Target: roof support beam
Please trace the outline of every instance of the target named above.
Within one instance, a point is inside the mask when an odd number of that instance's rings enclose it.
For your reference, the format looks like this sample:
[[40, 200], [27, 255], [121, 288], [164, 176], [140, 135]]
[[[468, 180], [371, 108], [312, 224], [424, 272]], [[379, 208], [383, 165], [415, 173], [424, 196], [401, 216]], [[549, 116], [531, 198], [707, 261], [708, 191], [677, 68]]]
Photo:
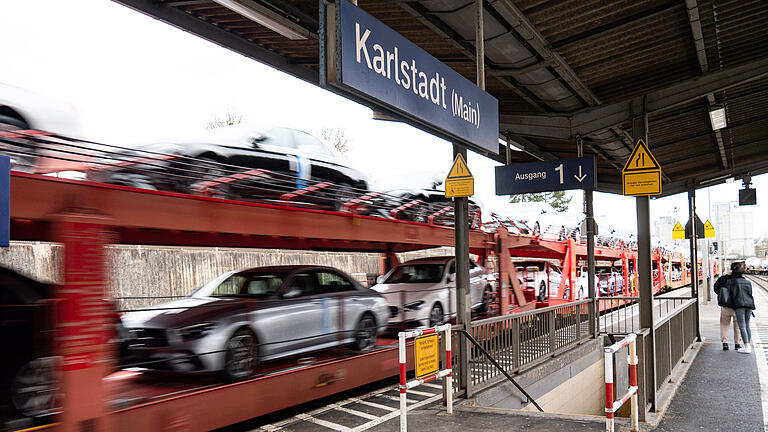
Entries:
[[112, 0], [130, 8], [167, 23], [182, 30], [189, 32], [216, 44], [276, 68], [313, 84], [318, 84], [318, 72], [308, 67], [293, 63], [281, 54], [268, 49], [217, 26], [199, 19], [192, 15], [171, 6], [150, 0]]
[[520, 36], [524, 40], [532, 47], [583, 100], [590, 106], [599, 105], [600, 101], [597, 97], [581, 80], [561, 56], [550, 48], [550, 44], [528, 19], [518, 7], [510, 0], [491, 0], [490, 3], [509, 23], [512, 27]]
[[586, 109], [570, 115], [500, 115], [500, 126], [517, 135], [534, 136], [556, 139], [570, 139], [578, 134], [585, 136], [611, 128], [631, 120], [632, 106], [644, 106], [647, 113], [660, 111], [704, 97], [710, 93], [721, 91], [748, 82], [768, 77], [768, 57], [748, 63], [716, 72], [712, 72], [653, 91], [642, 96], [614, 103]]

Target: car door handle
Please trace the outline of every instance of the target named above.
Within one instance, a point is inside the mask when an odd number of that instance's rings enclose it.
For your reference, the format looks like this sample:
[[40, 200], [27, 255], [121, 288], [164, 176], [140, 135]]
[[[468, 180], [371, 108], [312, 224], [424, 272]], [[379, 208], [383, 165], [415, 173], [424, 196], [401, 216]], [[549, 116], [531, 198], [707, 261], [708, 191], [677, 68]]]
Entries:
[[310, 301], [310, 304], [321, 304], [322, 302], [322, 300], [320, 299], [314, 299]]

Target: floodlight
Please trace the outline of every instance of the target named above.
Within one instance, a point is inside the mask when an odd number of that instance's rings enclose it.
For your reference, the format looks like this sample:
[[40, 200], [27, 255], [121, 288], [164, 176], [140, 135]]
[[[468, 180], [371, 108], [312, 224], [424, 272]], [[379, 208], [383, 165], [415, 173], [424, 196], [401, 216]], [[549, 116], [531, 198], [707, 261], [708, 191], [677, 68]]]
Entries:
[[725, 128], [727, 125], [725, 110], [724, 106], [711, 106], [709, 112], [713, 131]]
[[311, 32], [298, 24], [262, 5], [252, 0], [212, 0], [215, 2], [279, 34], [291, 40], [307, 40]]

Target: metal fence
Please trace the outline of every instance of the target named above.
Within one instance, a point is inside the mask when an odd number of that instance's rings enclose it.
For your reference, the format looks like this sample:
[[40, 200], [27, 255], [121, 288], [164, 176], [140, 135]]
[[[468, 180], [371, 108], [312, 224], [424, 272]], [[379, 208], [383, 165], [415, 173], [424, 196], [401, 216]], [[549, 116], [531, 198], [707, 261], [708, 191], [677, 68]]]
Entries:
[[[639, 311], [638, 297], [603, 297], [598, 299], [598, 303], [600, 312], [599, 321], [599, 329], [600, 333], [609, 334], [617, 334], [621, 335], [625, 334], [634, 333], [641, 330]], [[658, 322], [668, 317], [677, 313], [686, 303], [691, 298], [687, 297], [666, 297], [660, 296], [654, 298], [654, 322]]]
[[[589, 313], [590, 299], [514, 314], [473, 321], [470, 326], [470, 334], [507, 372], [514, 373], [529, 369], [552, 356], [590, 338]], [[470, 346], [470, 377], [469, 381], [472, 391], [478, 391], [494, 385], [505, 378], [501, 371], [489, 361], [479, 348]], [[454, 343], [454, 374], [459, 378], [461, 372], [458, 357], [458, 343], [465, 343], [465, 337], [457, 337]], [[461, 382], [458, 378], [454, 383]]]
[[696, 323], [695, 298], [684, 299], [674, 311], [654, 323], [655, 343], [656, 348], [655, 357], [656, 383], [657, 391], [665, 383], [676, 365], [682, 360], [686, 350], [694, 341], [696, 337]]

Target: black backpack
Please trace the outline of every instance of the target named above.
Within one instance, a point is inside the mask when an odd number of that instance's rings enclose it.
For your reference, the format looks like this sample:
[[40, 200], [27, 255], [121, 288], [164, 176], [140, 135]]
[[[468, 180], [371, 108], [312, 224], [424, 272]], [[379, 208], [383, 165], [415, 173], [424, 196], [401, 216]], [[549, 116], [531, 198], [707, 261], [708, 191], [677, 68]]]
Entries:
[[731, 280], [729, 279], [725, 284], [725, 285], [720, 288], [718, 295], [718, 304], [720, 307], [724, 307], [733, 308], [733, 302], [731, 288]]

